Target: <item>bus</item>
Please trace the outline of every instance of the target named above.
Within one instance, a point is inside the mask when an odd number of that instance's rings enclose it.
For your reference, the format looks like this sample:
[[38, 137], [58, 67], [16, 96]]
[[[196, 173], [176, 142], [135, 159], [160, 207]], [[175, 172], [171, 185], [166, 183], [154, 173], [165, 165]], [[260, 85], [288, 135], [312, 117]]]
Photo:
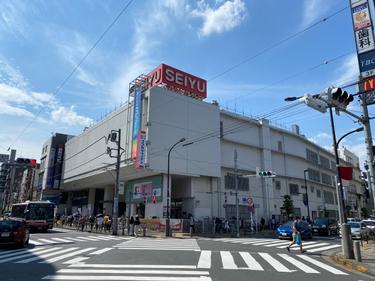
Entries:
[[55, 204], [49, 201], [27, 201], [23, 203], [12, 204], [11, 217], [24, 219], [26, 221], [26, 225], [32, 230], [37, 230], [46, 231], [53, 228], [54, 218]]

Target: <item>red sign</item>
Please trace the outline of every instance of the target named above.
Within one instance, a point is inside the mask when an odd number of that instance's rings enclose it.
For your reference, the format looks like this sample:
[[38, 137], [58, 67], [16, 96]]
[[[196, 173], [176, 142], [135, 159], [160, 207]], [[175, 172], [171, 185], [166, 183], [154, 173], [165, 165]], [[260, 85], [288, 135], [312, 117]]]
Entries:
[[353, 168], [351, 167], [344, 167], [340, 166], [339, 168], [339, 172], [342, 179], [347, 180], [352, 180], [353, 170]]
[[196, 97], [194, 98], [203, 99], [207, 97], [207, 81], [201, 78], [192, 75], [172, 67], [165, 64], [162, 64], [148, 74], [150, 88], [160, 84], [165, 84], [170, 88], [179, 92], [181, 92], [185, 95], [190, 95]]
[[366, 91], [375, 90], [375, 77], [367, 79], [365, 79], [363, 83], [363, 87], [364, 91]]

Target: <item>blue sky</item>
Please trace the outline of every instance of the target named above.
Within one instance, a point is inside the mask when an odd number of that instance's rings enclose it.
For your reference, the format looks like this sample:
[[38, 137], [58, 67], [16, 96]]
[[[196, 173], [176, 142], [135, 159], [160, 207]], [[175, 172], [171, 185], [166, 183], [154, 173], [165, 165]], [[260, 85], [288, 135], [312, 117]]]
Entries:
[[[348, 6], [348, 0], [248, 0], [203, 0], [199, 1], [177, 0], [159, 0], [133, 1], [123, 15], [58, 93], [54, 95], [59, 86], [121, 10], [129, 2], [124, 0], [108, 1], [91, 0], [67, 1], [34, 1], [4, 0], [0, 2], [0, 116], [1, 120], [0, 153], [5, 153], [9, 146], [18, 150], [20, 156], [39, 158], [42, 145], [53, 132], [79, 134], [87, 126], [127, 99], [128, 83], [140, 74], [147, 73], [161, 63], [165, 63], [208, 80], [208, 96], [206, 101], [218, 100], [222, 107], [257, 116], [262, 115], [285, 105], [284, 96], [299, 96], [307, 92], [314, 94], [332, 85], [343, 85], [356, 79], [358, 71], [351, 17], [349, 8], [288, 41], [253, 58], [258, 53], [283, 39]], [[302, 105], [292, 110], [270, 116], [271, 121], [287, 126], [298, 123], [304, 135], [323, 146], [328, 146], [332, 143], [328, 114], [322, 114]], [[359, 133], [345, 139], [345, 145], [364, 159], [363, 133]], [[343, 114], [336, 117], [338, 137], [359, 125]], [[360, 115], [359, 102], [355, 101], [349, 108]], [[249, 60], [223, 75], [217, 76], [245, 59]], [[370, 115], [375, 113], [371, 106]], [[348, 88], [354, 93], [356, 88]], [[335, 57], [341, 58], [331, 62]]]

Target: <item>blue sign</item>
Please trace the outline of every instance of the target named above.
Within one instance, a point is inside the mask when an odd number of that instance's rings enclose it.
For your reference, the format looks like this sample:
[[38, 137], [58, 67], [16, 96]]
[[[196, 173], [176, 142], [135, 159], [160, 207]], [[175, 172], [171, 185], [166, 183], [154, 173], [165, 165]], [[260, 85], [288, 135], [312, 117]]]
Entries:
[[133, 123], [132, 138], [131, 157], [134, 161], [137, 157], [137, 144], [138, 146], [137, 137], [138, 133], [141, 129], [142, 111], [142, 94], [141, 90], [138, 86], [135, 90], [134, 101]]
[[369, 77], [375, 75], [375, 50], [374, 50], [364, 53], [358, 55], [359, 65], [360, 70], [362, 78], [363, 77]]

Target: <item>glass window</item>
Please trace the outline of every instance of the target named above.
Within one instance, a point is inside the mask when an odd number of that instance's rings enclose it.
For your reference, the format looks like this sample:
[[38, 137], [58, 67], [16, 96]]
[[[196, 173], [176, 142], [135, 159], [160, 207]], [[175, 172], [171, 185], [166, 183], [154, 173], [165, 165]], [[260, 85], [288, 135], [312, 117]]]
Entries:
[[316, 181], [316, 182], [320, 182], [320, 172], [316, 170], [312, 169], [309, 168], [308, 170], [308, 174], [309, 180]]
[[[238, 190], [244, 191], [248, 191], [249, 189], [249, 178], [240, 176], [238, 176]], [[233, 174], [228, 173], [225, 177], [225, 189], [231, 189], [235, 190], [235, 175]]]
[[299, 186], [296, 184], [289, 184], [289, 190], [291, 195], [298, 195], [299, 193]]
[[323, 191], [324, 197], [324, 202], [328, 204], [334, 204], [334, 196], [332, 192], [327, 191]]
[[280, 190], [281, 188], [281, 182], [280, 181], [276, 181], [275, 184], [275, 188], [276, 190]]
[[13, 206], [12, 207], [11, 216], [17, 218], [25, 218], [25, 213], [26, 205], [15, 205]]
[[317, 189], [317, 197], [320, 198], [321, 198], [321, 190]]
[[332, 186], [332, 177], [329, 175], [322, 172], [321, 175], [322, 179], [322, 183], [325, 184]]
[[29, 204], [28, 209], [28, 211], [26, 217], [27, 220], [48, 220], [53, 218], [54, 214], [54, 206], [52, 205], [46, 204], [40, 205], [42, 204]]
[[320, 165], [324, 168], [330, 169], [330, 162], [328, 158], [321, 156], [320, 157]]
[[318, 154], [315, 152], [311, 150], [307, 149], [306, 150], [306, 156], [307, 160], [308, 160], [316, 164], [319, 164], [318, 158]]
[[281, 152], [283, 151], [282, 146], [282, 142], [280, 141], [278, 141], [278, 151]]

